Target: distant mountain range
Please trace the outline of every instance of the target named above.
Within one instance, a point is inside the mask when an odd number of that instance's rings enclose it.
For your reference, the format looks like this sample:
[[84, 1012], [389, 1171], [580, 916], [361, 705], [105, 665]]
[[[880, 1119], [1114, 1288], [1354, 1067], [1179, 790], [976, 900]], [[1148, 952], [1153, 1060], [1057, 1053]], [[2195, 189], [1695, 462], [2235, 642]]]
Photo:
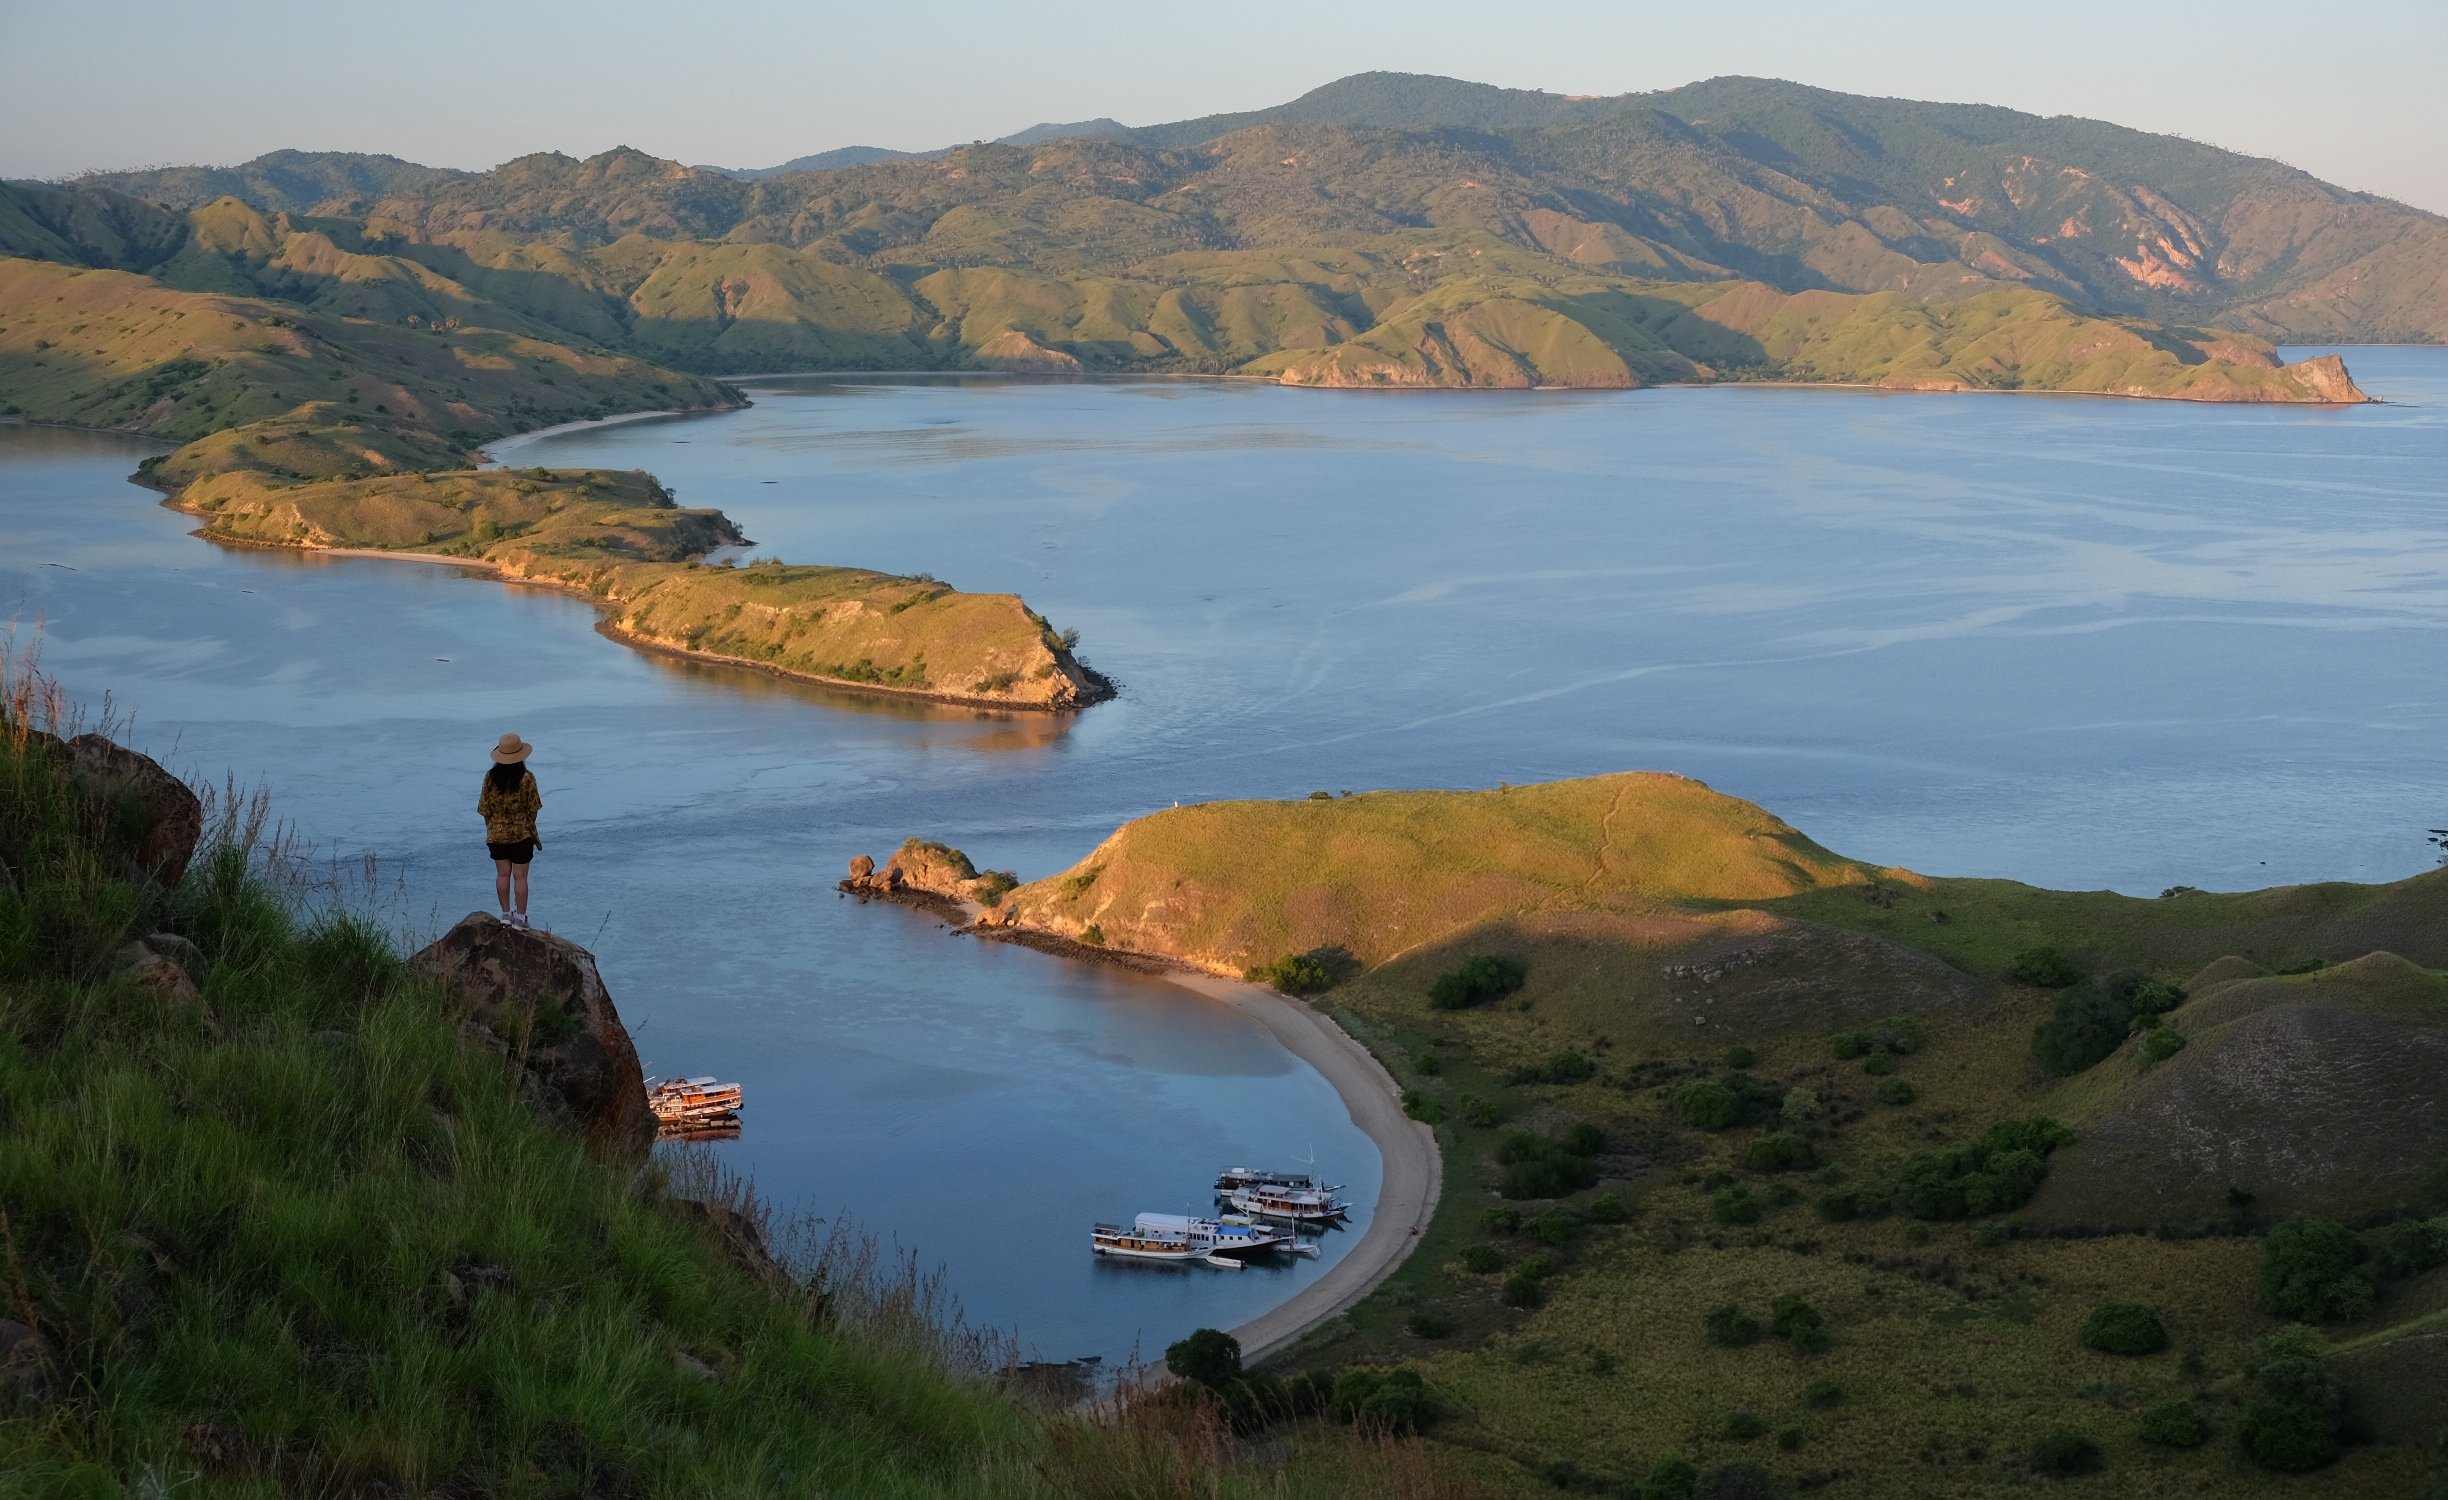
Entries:
[[1784, 290], [1894, 291], [1937, 300], [2005, 286], [2040, 289], [2109, 313], [2234, 326], [2286, 341], [2437, 341], [2448, 337], [2448, 220], [2263, 160], [2100, 122], [1987, 107], [1866, 98], [1762, 79], [1722, 78], [1651, 94], [1578, 98], [1413, 75], [1376, 73], [1346, 78], [1274, 108], [1132, 129], [1108, 120], [1033, 127], [1003, 141], [912, 155], [854, 146], [755, 171], [692, 169], [622, 149], [583, 161], [547, 153], [472, 175], [375, 156], [279, 152], [239, 167], [98, 174], [77, 182], [184, 210], [225, 194], [261, 210], [377, 217], [424, 238], [484, 232], [597, 247], [627, 234], [787, 246], [832, 265], [1001, 267], [1060, 275], [1125, 272], [1166, 255], [1338, 246], [1392, 234], [1447, 248], [1478, 235], [1583, 272], [1677, 279], [1755, 279]]

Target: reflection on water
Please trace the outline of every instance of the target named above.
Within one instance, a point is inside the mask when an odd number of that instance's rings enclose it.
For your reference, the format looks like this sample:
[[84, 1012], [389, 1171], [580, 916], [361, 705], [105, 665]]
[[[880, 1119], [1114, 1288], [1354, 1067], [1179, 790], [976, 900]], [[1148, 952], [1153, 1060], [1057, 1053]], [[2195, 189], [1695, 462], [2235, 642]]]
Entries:
[[747, 1085], [747, 1132], [722, 1150], [787, 1205], [856, 1218], [949, 1268], [970, 1309], [1053, 1357], [1157, 1348], [1191, 1326], [1240, 1322], [1321, 1268], [1232, 1276], [1098, 1267], [1081, 1242], [1093, 1218], [1196, 1207], [1223, 1160], [1305, 1154], [1370, 1200], [1377, 1161], [1321, 1080], [1239, 1016], [1148, 978], [952, 937], [926, 916], [836, 896], [845, 861], [923, 832], [1028, 876], [1064, 867], [1124, 819], [1179, 801], [1386, 786], [1472, 786], [1641, 767], [1675, 769], [1762, 802], [1845, 854], [1939, 871], [2138, 891], [2413, 873], [2435, 815], [2448, 655], [2448, 350], [2350, 351], [2359, 380], [2402, 405], [2334, 411], [1764, 389], [1384, 396], [1211, 383], [878, 378], [774, 383], [740, 413], [593, 427], [510, 449], [514, 462], [647, 468], [790, 560], [863, 565], [1024, 595], [1124, 685], [1122, 697], [1069, 721], [896, 702], [629, 651], [598, 636], [586, 603], [432, 567], [212, 549], [123, 477], [146, 445], [22, 429], [0, 437], [0, 585], [47, 626], [46, 662], [89, 700], [108, 688], [140, 713], [140, 738], [190, 773], [264, 775], [304, 832], [337, 856], [379, 850], [428, 931], [490, 896], [472, 805], [484, 748], [506, 727], [532, 739], [546, 801], [537, 911], [596, 951], [651, 1070], [732, 1076]]

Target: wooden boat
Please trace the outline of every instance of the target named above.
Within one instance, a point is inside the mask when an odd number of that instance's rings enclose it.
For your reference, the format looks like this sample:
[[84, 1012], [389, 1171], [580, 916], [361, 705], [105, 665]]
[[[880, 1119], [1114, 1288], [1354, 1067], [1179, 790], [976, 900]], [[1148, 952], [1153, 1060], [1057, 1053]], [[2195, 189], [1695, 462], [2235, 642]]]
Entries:
[[720, 1083], [708, 1076], [666, 1081], [646, 1080], [648, 1105], [657, 1120], [659, 1139], [693, 1139], [730, 1138], [738, 1133], [742, 1091], [740, 1084]]
[[1099, 1256], [1148, 1261], [1180, 1263], [1206, 1259], [1211, 1248], [1204, 1240], [1196, 1240], [1186, 1231], [1135, 1224], [1129, 1227], [1108, 1223], [1097, 1223], [1092, 1228], [1092, 1252]]
[[1220, 1171], [1214, 1188], [1220, 1196], [1239, 1190], [1263, 1186], [1277, 1186], [1299, 1190], [1330, 1193], [1338, 1190], [1340, 1185], [1324, 1184], [1313, 1172], [1250, 1168], [1245, 1166], [1233, 1166]]
[[1246, 1258], [1285, 1247], [1294, 1238], [1289, 1231], [1246, 1219], [1215, 1219], [1186, 1215], [1141, 1213], [1129, 1227], [1103, 1223], [1092, 1226], [1092, 1249], [1095, 1254], [1133, 1259], [1172, 1262], [1200, 1261], [1223, 1269], [1241, 1269]]
[[1224, 1195], [1233, 1208], [1243, 1214], [1264, 1219], [1295, 1223], [1332, 1223], [1348, 1216], [1350, 1206], [1328, 1192], [1267, 1184], [1238, 1189]]

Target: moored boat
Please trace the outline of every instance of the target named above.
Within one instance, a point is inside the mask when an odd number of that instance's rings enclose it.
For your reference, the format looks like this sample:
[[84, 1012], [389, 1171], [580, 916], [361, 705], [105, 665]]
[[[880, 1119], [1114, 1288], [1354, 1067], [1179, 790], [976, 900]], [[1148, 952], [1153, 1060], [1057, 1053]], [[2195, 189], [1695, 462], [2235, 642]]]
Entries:
[[1349, 1214], [1349, 1205], [1326, 1191], [1294, 1188], [1273, 1184], [1263, 1184], [1234, 1190], [1224, 1195], [1233, 1208], [1243, 1214], [1259, 1218], [1294, 1223], [1328, 1223], [1341, 1220]]
[[1260, 1169], [1243, 1166], [1231, 1166], [1219, 1173], [1215, 1185], [1216, 1192], [1221, 1196], [1239, 1190], [1269, 1185], [1330, 1194], [1341, 1186], [1324, 1184], [1314, 1172]]
[[1149, 1261], [1177, 1263], [1203, 1259], [1210, 1253], [1210, 1245], [1203, 1237], [1195, 1239], [1185, 1230], [1146, 1226], [1144, 1222], [1128, 1226], [1100, 1222], [1092, 1227], [1092, 1250], [1095, 1255]]

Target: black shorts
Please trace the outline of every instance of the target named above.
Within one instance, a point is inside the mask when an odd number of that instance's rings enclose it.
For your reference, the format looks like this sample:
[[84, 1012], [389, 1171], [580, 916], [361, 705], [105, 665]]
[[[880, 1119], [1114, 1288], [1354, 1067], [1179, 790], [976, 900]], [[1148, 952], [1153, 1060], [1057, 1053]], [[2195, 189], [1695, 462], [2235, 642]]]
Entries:
[[538, 846], [537, 840], [526, 839], [504, 843], [488, 842], [487, 847], [492, 858], [497, 861], [505, 861], [515, 865], [525, 865], [530, 863]]

